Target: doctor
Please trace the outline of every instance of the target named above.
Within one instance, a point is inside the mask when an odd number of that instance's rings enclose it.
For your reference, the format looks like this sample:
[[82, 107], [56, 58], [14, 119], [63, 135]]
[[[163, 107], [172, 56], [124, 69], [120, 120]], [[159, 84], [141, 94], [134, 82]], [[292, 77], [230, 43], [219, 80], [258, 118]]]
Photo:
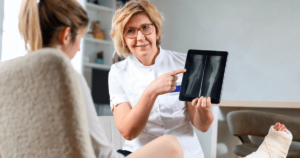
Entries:
[[130, 153], [135, 151], [154, 139], [166, 134], [173, 135], [177, 138], [183, 149], [184, 157], [191, 158], [204, 158], [202, 150], [197, 137], [193, 130], [192, 125], [202, 132], [206, 132], [209, 128], [213, 121], [214, 117], [211, 111], [211, 99], [202, 97], [194, 99], [192, 102], [186, 102], [179, 101], [179, 92], [173, 92], [182, 79], [182, 75], [185, 71], [184, 66], [187, 55], [163, 49], [160, 46], [162, 34], [162, 26], [163, 16], [159, 13], [154, 5], [148, 1], [142, 0], [129, 2], [122, 8], [117, 11], [113, 18], [111, 36], [113, 39], [116, 52], [125, 57], [124, 61], [112, 65], [109, 75], [109, 90], [111, 101], [111, 109], [114, 115], [117, 127], [126, 140], [120, 153]]

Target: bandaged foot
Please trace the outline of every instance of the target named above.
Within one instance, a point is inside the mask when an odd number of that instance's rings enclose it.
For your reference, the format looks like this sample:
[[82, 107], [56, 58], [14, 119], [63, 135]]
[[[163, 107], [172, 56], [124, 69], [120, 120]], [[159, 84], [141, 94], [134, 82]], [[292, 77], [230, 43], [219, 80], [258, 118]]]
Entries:
[[282, 125], [279, 123], [278, 122], [275, 126], [271, 126], [271, 127], [268, 134], [265, 138], [263, 142], [260, 146], [257, 151], [247, 156], [246, 158], [286, 158], [290, 146], [292, 141], [292, 135], [290, 131], [286, 129], [284, 125]]

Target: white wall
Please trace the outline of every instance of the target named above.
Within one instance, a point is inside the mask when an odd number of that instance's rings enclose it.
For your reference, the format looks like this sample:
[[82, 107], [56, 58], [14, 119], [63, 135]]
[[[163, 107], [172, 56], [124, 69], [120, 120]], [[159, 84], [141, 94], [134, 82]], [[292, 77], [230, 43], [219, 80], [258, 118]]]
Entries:
[[18, 19], [20, 9], [22, 0], [1, 0], [4, 1], [4, 14], [3, 29], [2, 44], [2, 48], [1, 61], [4, 61], [16, 58], [17, 57], [27, 54], [27, 52], [25, 49], [24, 41], [21, 36], [19, 32], [18, 25], [19, 22]]
[[0, 0], [0, 62], [1, 60], [2, 46], [2, 39], [3, 29], [3, 25], [4, 11], [4, 0]]
[[[83, 48], [84, 50], [83, 46], [83, 42], [84, 42], [82, 38], [80, 48], [81, 48], [80, 51], [79, 50], [71, 61], [71, 63], [73, 67], [78, 73], [82, 74], [82, 60]], [[76, 0], [84, 7], [85, 7], [85, 0]]]
[[[22, 0], [13, 0], [15, 1], [7, 0], [5, 2], [5, 11], [4, 8], [4, 0], [0, 0], [0, 61], [2, 60], [3, 61], [12, 59], [27, 54], [25, 50], [24, 42], [19, 32], [18, 25], [18, 16]], [[82, 73], [82, 50], [83, 46], [81, 41], [81, 49], [75, 56], [71, 62], [74, 69], [80, 73]], [[77, 0], [80, 4], [84, 6], [85, 4], [85, 0]], [[6, 16], [4, 26], [2, 22], [4, 18], [4, 10], [5, 12], [5, 18]], [[4, 33], [2, 33], [2, 28], [4, 28]], [[6, 40], [1, 40], [4, 39]]]
[[[229, 51], [229, 57], [226, 71], [222, 97], [222, 100], [261, 101], [279, 101], [300, 102], [300, 96], [300, 8], [300, 0], [281, 1], [277, 0], [246, 0], [242, 1], [238, 0], [216, 0], [212, 1], [202, 0], [150, 0], [165, 17], [162, 44], [163, 48], [185, 53], [190, 49], [216, 50]], [[197, 131], [198, 136], [206, 157], [214, 157], [208, 150], [214, 138], [211, 137], [213, 133], [213, 129], [204, 134]]]
[[212, 1], [200, 0], [173, 0], [171, 1], [151, 0], [164, 15], [165, 19], [164, 26], [164, 36], [161, 47], [185, 53], [190, 49], [224, 50], [229, 52], [229, 59], [225, 79], [222, 100], [269, 101], [300, 101], [300, 42], [300, 1], [296, 0], [283, 1], [265, 0], [248, 0], [244, 1], [234, 0], [216, 0]]

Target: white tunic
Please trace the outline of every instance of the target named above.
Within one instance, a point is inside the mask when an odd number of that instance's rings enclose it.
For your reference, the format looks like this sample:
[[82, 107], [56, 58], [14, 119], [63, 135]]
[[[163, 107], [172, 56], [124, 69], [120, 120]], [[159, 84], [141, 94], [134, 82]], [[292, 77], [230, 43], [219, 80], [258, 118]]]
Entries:
[[[130, 141], [126, 140], [123, 146], [123, 150], [127, 150], [133, 152], [158, 137], [164, 135], [175, 135], [183, 148], [184, 156], [187, 158], [204, 158], [204, 156], [200, 144], [191, 124], [189, 117], [188, 110], [184, 102], [179, 101], [179, 92], [171, 93], [158, 96], [152, 109], [145, 128], [139, 136]], [[112, 65], [109, 75], [109, 90], [111, 101], [111, 110], [113, 106], [125, 102], [130, 102], [132, 108], [136, 105], [144, 90], [150, 83], [161, 75], [177, 69], [183, 69], [187, 55], [171, 51], [164, 50], [160, 47], [160, 52], [155, 60], [155, 64], [150, 66], [145, 66], [139, 62], [137, 58], [133, 55], [129, 56], [123, 61]], [[183, 74], [179, 74], [178, 85], [181, 84]]]

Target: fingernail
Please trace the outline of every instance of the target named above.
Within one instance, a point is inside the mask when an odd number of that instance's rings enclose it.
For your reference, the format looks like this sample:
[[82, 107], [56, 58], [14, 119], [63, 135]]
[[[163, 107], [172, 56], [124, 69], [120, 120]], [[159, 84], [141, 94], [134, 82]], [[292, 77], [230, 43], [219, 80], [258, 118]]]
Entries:
[[279, 123], [276, 123], [276, 126], [279, 126]]

